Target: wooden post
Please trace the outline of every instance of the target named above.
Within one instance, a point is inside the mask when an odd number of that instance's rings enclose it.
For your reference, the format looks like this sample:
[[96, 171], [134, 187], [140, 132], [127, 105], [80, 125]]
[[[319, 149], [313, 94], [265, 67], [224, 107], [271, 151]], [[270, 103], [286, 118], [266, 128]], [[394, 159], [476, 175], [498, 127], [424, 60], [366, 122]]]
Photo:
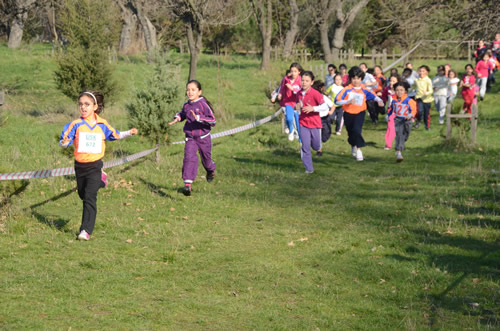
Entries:
[[396, 59], [396, 56], [394, 48], [392, 50], [392, 57], [393, 63]]
[[446, 133], [446, 139], [447, 141], [451, 139], [451, 113], [452, 105], [450, 104], [448, 104], [446, 108], [446, 124], [447, 128]]
[[0, 105], [1, 107], [4, 103], [4, 97], [5, 95], [3, 91], [0, 91]]
[[382, 54], [383, 55], [382, 60], [382, 66], [384, 69], [387, 65], [387, 49], [384, 48]]
[[372, 62], [372, 66], [375, 66], [375, 60], [376, 52], [373, 48], [372, 50], [371, 58]]
[[474, 145], [476, 142], [477, 125], [478, 113], [478, 109], [477, 104], [473, 104], [472, 107], [471, 129], [471, 143]]

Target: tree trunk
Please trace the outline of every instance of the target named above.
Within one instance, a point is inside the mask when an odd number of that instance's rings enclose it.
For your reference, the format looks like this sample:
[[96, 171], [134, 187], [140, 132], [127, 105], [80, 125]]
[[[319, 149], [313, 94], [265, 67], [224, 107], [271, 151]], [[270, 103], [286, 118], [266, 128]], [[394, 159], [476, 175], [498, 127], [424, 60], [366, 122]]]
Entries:
[[[270, 64], [271, 50], [272, 24], [272, 4], [271, 0], [262, 0], [258, 1], [252, 0], [253, 12], [258, 25], [261, 36], [262, 42], [262, 59], [260, 69], [264, 70], [268, 68]], [[264, 5], [264, 1], [266, 2]]]
[[288, 59], [291, 55], [296, 36], [299, 30], [298, 27], [299, 8], [298, 8], [296, 0], [289, 0], [290, 8], [290, 25], [289, 29], [286, 34], [283, 52], [283, 56]]
[[352, 25], [357, 15], [367, 4], [369, 0], [358, 0], [358, 2], [351, 8], [347, 14], [344, 14], [342, 4], [343, 1], [338, 2], [335, 12], [336, 16], [336, 19], [334, 35], [332, 39], [332, 45], [331, 54], [337, 54], [337, 59], [341, 48], [343, 47], [345, 34], [347, 29]]
[[324, 59], [326, 63], [332, 63], [333, 61], [333, 56], [330, 48], [330, 44], [328, 34], [328, 22], [325, 20], [319, 24], [320, 40], [322, 48], [324, 55]]
[[138, 19], [144, 32], [145, 41], [147, 50], [150, 53], [156, 49], [158, 47], [156, 35], [156, 29], [148, 18], [144, 14], [141, 9], [138, 12]]
[[196, 79], [196, 73], [198, 57], [202, 47], [202, 34], [201, 29], [199, 29], [197, 25], [195, 25], [193, 21], [187, 20], [185, 23], [188, 42], [188, 46], [190, 53], [190, 61], [189, 80]]
[[59, 40], [56, 28], [56, 19], [55, 12], [54, 1], [49, 1], [51, 2], [47, 4], [46, 10], [48, 21], [49, 30], [51, 34], [51, 41], [56, 44]]
[[120, 39], [119, 52], [122, 54], [128, 53], [127, 52], [132, 43], [133, 37], [135, 33], [136, 29], [137, 21], [137, 17], [133, 11], [129, 6], [125, 6], [119, 2], [119, 4], [122, 14], [123, 23], [122, 28]]
[[347, 27], [337, 27], [334, 32], [334, 37], [333, 35], [332, 41], [331, 56], [333, 60], [337, 60], [338, 62], [340, 51], [342, 49], [344, 42], [344, 37], [347, 30]]
[[24, 23], [27, 18], [27, 14], [28, 13], [24, 12], [22, 13], [16, 14], [11, 22], [9, 37], [8, 42], [8, 48], [16, 48], [20, 47], [22, 39], [24, 27]]

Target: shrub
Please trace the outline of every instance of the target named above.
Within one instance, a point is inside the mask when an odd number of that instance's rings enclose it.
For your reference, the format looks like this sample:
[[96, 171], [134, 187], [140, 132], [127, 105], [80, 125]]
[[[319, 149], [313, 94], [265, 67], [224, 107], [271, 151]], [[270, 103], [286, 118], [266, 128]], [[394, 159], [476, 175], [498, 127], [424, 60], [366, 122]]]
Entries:
[[56, 85], [68, 97], [76, 99], [81, 91], [87, 89], [95, 89], [100, 91], [105, 95], [107, 100], [112, 100], [117, 84], [112, 78], [113, 68], [108, 59], [108, 50], [117, 43], [119, 35], [119, 23], [117, 10], [110, 1], [86, 0], [64, 0], [59, 16], [60, 26], [64, 36], [62, 39], [67, 41], [66, 45], [58, 55], [56, 60], [58, 67], [55, 73]]

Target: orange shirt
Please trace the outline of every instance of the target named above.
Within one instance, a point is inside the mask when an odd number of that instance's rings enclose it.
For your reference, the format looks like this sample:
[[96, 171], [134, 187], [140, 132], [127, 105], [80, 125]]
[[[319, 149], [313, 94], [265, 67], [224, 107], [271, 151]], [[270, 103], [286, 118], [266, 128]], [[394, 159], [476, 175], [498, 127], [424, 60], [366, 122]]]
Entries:
[[69, 145], [74, 144], [75, 148], [74, 156], [76, 161], [85, 163], [98, 161], [104, 157], [105, 149], [105, 140], [116, 140], [120, 138], [120, 132], [110, 126], [106, 120], [95, 114], [95, 118], [96, 122], [92, 125], [90, 125], [88, 119], [80, 118], [71, 122], [66, 124], [61, 134], [61, 140], [65, 137], [71, 138]]
[[[366, 102], [367, 101], [373, 100], [377, 97], [363, 86], [356, 88], [351, 84], [337, 94], [335, 98], [335, 104], [342, 105], [343, 110], [348, 113], [353, 114], [358, 114], [367, 109]], [[356, 100], [350, 104], [337, 103], [340, 101], [346, 101], [352, 99]]]

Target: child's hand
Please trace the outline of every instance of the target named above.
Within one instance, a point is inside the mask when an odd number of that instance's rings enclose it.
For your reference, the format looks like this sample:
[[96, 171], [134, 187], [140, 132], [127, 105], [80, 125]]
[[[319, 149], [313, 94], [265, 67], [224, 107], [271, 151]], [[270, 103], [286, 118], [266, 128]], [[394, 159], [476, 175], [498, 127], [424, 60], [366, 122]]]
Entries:
[[385, 106], [383, 102], [381, 101], [380, 100], [377, 104], [379, 105], [377, 106], [384, 107]]
[[174, 120], [168, 123], [169, 126], [176, 124], [178, 121], [179, 123], [179, 119], [177, 116]]
[[131, 128], [133, 129], [130, 129], [130, 134], [132, 135], [136, 135], [138, 132], [139, 131], [135, 128]]
[[314, 107], [309, 105], [305, 105], [307, 106], [302, 107], [302, 111], [305, 113], [309, 113], [314, 112]]
[[70, 141], [71, 139], [69, 137], [65, 136], [61, 141], [62, 146], [63, 145], [67, 145]]
[[277, 100], [281, 101], [282, 100], [282, 96], [283, 95], [279, 94], [278, 93]]
[[413, 116], [412, 113], [410, 113], [406, 116], [406, 120], [411, 120]]
[[190, 110], [190, 111], [192, 115], [195, 119], [197, 121], [199, 121], [200, 117], [200, 116], [195, 114], [193, 110]]

